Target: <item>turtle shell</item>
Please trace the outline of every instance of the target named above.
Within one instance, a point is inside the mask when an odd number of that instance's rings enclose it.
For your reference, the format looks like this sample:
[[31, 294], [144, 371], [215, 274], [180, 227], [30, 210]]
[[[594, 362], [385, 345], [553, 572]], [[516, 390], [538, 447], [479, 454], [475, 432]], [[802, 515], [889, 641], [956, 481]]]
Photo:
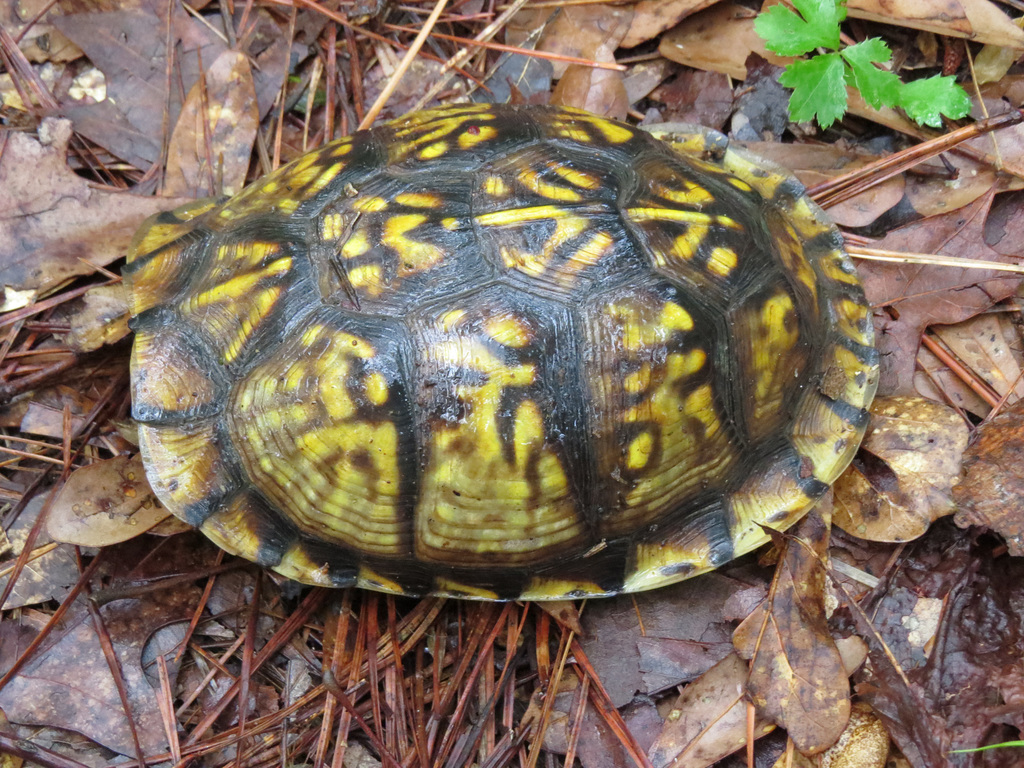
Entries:
[[789, 174], [730, 145], [721, 134], [694, 130], [673, 147], [627, 125], [568, 108], [459, 105], [412, 114], [312, 151], [228, 200], [202, 202], [153, 217], [140, 229], [124, 272], [136, 334], [132, 363], [133, 412], [150, 483], [165, 506], [227, 550], [309, 584], [492, 599], [551, 599], [649, 589], [712, 569], [766, 542], [765, 528], [784, 529], [802, 516], [846, 467], [862, 438], [878, 375], [869, 307], [837, 231]]

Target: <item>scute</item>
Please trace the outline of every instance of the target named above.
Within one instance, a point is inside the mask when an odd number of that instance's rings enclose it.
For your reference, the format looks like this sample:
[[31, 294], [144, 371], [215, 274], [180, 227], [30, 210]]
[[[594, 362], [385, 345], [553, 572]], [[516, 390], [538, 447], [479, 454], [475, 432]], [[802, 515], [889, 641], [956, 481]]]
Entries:
[[706, 571], [765, 542], [764, 526], [782, 529], [799, 519], [847, 465], [862, 438], [878, 375], [869, 308], [837, 231], [788, 173], [733, 147], [721, 135], [695, 128], [670, 146], [635, 128], [569, 108], [459, 105], [416, 113], [313, 151], [224, 202], [205, 201], [149, 219], [137, 236], [124, 275], [137, 334], [132, 364], [134, 407], [150, 482], [165, 505], [225, 548], [305, 583], [484, 599], [557, 599], [652, 588]]

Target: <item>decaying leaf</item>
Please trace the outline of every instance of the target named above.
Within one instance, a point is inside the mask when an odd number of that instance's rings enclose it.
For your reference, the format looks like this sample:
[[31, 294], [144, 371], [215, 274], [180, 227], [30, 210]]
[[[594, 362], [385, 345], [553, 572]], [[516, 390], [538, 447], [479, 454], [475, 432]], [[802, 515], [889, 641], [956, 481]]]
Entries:
[[1021, 502], [1024, 497], [1024, 401], [1019, 401], [979, 427], [972, 443], [965, 454], [963, 479], [952, 491], [958, 510], [955, 517], [956, 525], [963, 527], [978, 525], [994, 530], [1004, 538], [1011, 555], [1024, 556], [1024, 512]]
[[259, 120], [255, 89], [247, 57], [236, 51], [225, 51], [211, 64], [202, 81], [193, 86], [184, 103], [169, 146], [164, 194], [202, 197], [237, 193], [244, 186]]
[[852, 467], [835, 484], [834, 523], [859, 538], [885, 542], [904, 542], [921, 536], [935, 519], [953, 513], [952, 487], [959, 477], [961, 460], [970, 432], [958, 413], [950, 407], [919, 397], [877, 398], [872, 408], [871, 422], [860, 451]]
[[890, 749], [889, 737], [882, 723], [866, 703], [856, 701], [853, 705], [848, 724], [837, 742], [820, 756], [817, 768], [883, 768], [886, 764]]
[[146, 531], [171, 514], [159, 505], [147, 482], [140, 455], [131, 457], [120, 456], [78, 468], [70, 477], [55, 501], [48, 520], [48, 531], [55, 540], [85, 546], [105, 546], [128, 540]]
[[776, 571], [775, 583], [767, 601], [739, 626], [734, 635], [734, 643], [741, 656], [752, 660], [747, 690], [759, 713], [784, 728], [798, 749], [806, 755], [821, 752], [836, 742], [846, 726], [850, 711], [848, 673], [827, 625], [824, 598], [825, 571], [822, 561], [828, 545], [829, 527], [821, 515], [819, 506], [803, 519], [782, 544], [783, 558]]
[[[732, 653], [683, 690], [669, 714], [661, 733], [648, 752], [651, 762], [655, 768], [704, 768], [743, 747], [747, 738], [747, 706], [744, 692], [748, 671], [746, 663], [736, 654]], [[758, 717], [754, 724], [754, 738], [764, 735], [774, 728], [769, 721]]]
[[[79, 573], [73, 548], [67, 545], [56, 545], [43, 530], [35, 541], [28, 563], [20, 573], [9, 597], [1, 609], [6, 610], [37, 604], [53, 599], [62, 599], [67, 593], [70, 585], [77, 580]], [[14, 566], [16, 557], [21, 554], [31, 530], [36, 523], [45, 503], [45, 494], [40, 494], [31, 500], [6, 532], [12, 546], [9, 558], [3, 564], [5, 572]], [[0, 574], [0, 592], [6, 587], [10, 573]]]

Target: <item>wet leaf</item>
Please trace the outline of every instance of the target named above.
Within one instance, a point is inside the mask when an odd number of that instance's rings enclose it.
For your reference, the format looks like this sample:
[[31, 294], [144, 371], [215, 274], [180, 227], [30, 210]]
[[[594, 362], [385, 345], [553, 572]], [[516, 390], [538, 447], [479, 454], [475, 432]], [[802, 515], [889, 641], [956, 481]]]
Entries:
[[[886, 308], [884, 312], [876, 312], [877, 345], [883, 358], [882, 372], [879, 390], [881, 394], [916, 394], [913, 388], [915, 365], [921, 335], [928, 325], [960, 322], [990, 308], [993, 304], [1015, 292], [1021, 281], [1020, 275], [992, 270], [951, 268], [947, 266], [888, 264], [877, 262], [859, 262], [858, 269], [863, 278], [868, 299], [873, 306]], [[881, 249], [922, 253], [935, 253], [965, 258], [1008, 262], [1009, 260], [989, 247], [983, 237], [984, 223], [992, 201], [991, 195], [986, 195], [963, 209], [915, 223], [895, 231], [872, 245]]]
[[106, 546], [128, 540], [146, 531], [171, 514], [159, 505], [146, 480], [141, 457], [137, 455], [132, 457], [122, 456], [84, 466], [73, 472], [55, 501], [47, 522], [50, 535], [56, 540], [83, 546]]
[[[685, 688], [673, 705], [661, 733], [648, 752], [651, 762], [655, 768], [704, 768], [743, 747], [747, 737], [747, 706], [744, 692], [748, 671], [746, 663], [736, 654], [730, 654], [693, 683]], [[754, 730], [755, 738], [771, 731], [773, 727], [768, 721], [760, 718], [755, 719]]]
[[923, 534], [934, 520], [953, 513], [952, 487], [959, 477], [963, 452], [967, 445], [969, 431], [961, 416], [950, 407], [918, 397], [877, 398], [872, 407], [872, 416], [862, 447], [851, 468], [835, 484], [834, 523], [849, 533], [872, 541], [899, 542], [911, 540]]
[[741, 656], [752, 659], [747, 689], [759, 713], [784, 728], [799, 750], [806, 755], [821, 752], [836, 742], [846, 725], [850, 712], [849, 686], [843, 662], [826, 622], [824, 598], [825, 571], [821, 559], [828, 549], [829, 528], [817, 508], [803, 519], [782, 544], [783, 559], [778, 566], [772, 592], [767, 601], [738, 627], [734, 635], [734, 643]]
[[955, 519], [957, 525], [963, 527], [978, 525], [995, 531], [1003, 537], [1011, 554], [1015, 556], [1024, 555], [1024, 517], [1021, 502], [1024, 497], [1024, 401], [1018, 401], [979, 427], [965, 456], [963, 480], [952, 490], [958, 510]]

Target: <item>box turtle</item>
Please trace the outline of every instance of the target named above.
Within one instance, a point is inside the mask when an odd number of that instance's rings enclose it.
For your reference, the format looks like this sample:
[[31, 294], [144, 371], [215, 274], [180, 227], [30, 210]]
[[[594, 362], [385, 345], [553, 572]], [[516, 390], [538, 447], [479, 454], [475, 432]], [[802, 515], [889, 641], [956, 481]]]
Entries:
[[204, 201], [151, 218], [137, 235], [124, 273], [133, 319], [132, 397], [148, 479], [165, 507], [226, 549], [304, 583], [489, 599], [553, 599], [648, 589], [714, 568], [766, 541], [765, 527], [784, 529], [803, 516], [849, 463], [863, 435], [878, 373], [869, 308], [837, 231], [789, 174], [730, 145], [723, 135], [694, 129], [672, 147], [633, 127], [569, 108], [457, 105], [416, 113], [314, 150], [226, 201]]

